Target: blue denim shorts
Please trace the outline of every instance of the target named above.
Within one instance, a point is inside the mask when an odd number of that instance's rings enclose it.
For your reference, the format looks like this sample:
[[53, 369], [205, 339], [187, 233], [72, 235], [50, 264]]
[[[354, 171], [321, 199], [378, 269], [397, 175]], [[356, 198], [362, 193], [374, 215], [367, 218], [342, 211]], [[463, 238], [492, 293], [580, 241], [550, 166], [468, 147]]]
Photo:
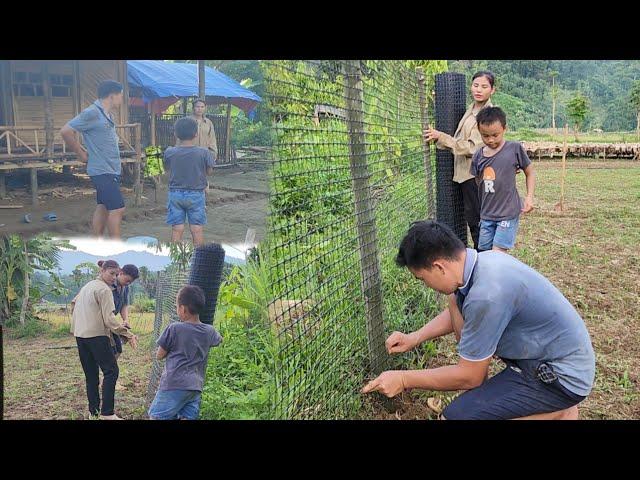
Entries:
[[478, 250], [491, 250], [494, 245], [506, 249], [510, 249], [514, 247], [519, 224], [519, 216], [513, 219], [500, 221], [486, 220], [481, 220], [480, 225], [479, 241]]
[[445, 408], [442, 415], [449, 420], [504, 420], [518, 418], [538, 414], [561, 411], [576, 405], [586, 398], [572, 392], [566, 388], [556, 379], [550, 383], [545, 383], [536, 376], [531, 368], [515, 362], [505, 360], [507, 367], [502, 371], [486, 381], [478, 387], [464, 392]]
[[109, 211], [119, 209], [125, 207], [124, 199], [120, 189], [120, 184], [121, 178], [119, 175], [109, 174], [100, 174], [102, 175], [91, 176], [90, 178], [96, 190], [96, 201], [98, 205], [102, 204]]
[[194, 390], [159, 390], [156, 395], [149, 409], [148, 414], [151, 419], [158, 420], [176, 420], [180, 419], [191, 420], [197, 420], [199, 417], [201, 398], [201, 392]]
[[167, 218], [166, 223], [170, 225], [183, 225], [188, 220], [189, 225], [206, 225], [207, 221], [206, 214], [206, 207], [205, 194], [204, 190], [170, 190], [168, 195], [167, 210]]

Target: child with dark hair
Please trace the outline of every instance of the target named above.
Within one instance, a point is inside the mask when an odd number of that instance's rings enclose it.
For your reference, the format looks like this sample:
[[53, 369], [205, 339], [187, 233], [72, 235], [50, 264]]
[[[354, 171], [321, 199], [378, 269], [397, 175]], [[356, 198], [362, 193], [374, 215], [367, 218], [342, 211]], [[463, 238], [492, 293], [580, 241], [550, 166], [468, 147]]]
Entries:
[[[514, 247], [519, 223], [520, 214], [530, 212], [533, 208], [533, 200], [535, 185], [535, 174], [531, 161], [520, 142], [505, 141], [504, 136], [507, 124], [505, 114], [499, 107], [486, 107], [477, 114], [476, 119], [484, 147], [477, 150], [473, 156], [471, 164], [471, 174], [475, 176], [479, 188], [480, 202], [480, 229], [478, 250], [497, 250], [505, 252]], [[518, 170], [523, 170], [526, 177], [527, 196], [522, 203], [516, 187], [516, 174]]]
[[205, 309], [206, 299], [203, 291], [199, 286], [187, 285], [178, 292], [176, 302], [176, 312], [181, 321], [172, 323], [168, 326], [157, 341], [158, 347], [156, 358], [160, 360], [166, 358], [165, 367], [162, 374], [158, 391], [149, 409], [149, 417], [154, 420], [197, 419], [199, 415], [201, 397], [209, 351], [221, 342], [222, 338], [213, 326], [200, 322], [199, 315]]
[[470, 169], [471, 160], [473, 155], [483, 144], [482, 139], [477, 127], [476, 117], [482, 109], [492, 106], [491, 97], [495, 92], [495, 75], [488, 71], [478, 71], [473, 75], [470, 89], [473, 100], [460, 120], [453, 136], [430, 127], [424, 130], [424, 138], [428, 141], [436, 141], [436, 148], [450, 150], [453, 155], [453, 176], [452, 181], [459, 184], [463, 202], [465, 220], [468, 225], [475, 249], [479, 248], [479, 238], [480, 206], [477, 186]]
[[207, 223], [205, 190], [207, 186], [207, 176], [212, 174], [215, 163], [213, 151], [195, 145], [195, 140], [198, 134], [198, 125], [193, 118], [186, 117], [177, 120], [174, 126], [175, 134], [179, 142], [178, 146], [167, 148], [164, 154], [164, 168], [169, 171], [169, 190], [167, 206], [167, 224], [172, 225], [172, 242], [181, 242], [184, 229], [185, 220], [188, 221], [194, 245], [200, 245], [204, 243], [203, 232], [203, 226]]
[[[112, 286], [115, 309], [114, 313], [121, 316], [125, 328], [130, 329], [130, 325], [128, 321], [128, 308], [130, 304], [130, 298], [129, 287], [139, 276], [139, 272], [136, 266], [131, 264], [127, 264], [122, 267], [117, 275], [116, 279]], [[123, 340], [127, 341], [114, 333], [113, 338], [115, 344], [114, 351], [117, 359], [122, 352], [122, 346]], [[97, 264], [101, 266], [101, 261]]]

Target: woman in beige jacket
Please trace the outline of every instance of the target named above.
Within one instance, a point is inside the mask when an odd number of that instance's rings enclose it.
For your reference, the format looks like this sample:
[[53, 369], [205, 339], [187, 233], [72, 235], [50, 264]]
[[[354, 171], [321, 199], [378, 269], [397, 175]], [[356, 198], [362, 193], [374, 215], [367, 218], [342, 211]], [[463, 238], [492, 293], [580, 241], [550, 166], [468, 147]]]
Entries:
[[[137, 337], [122, 324], [117, 321], [114, 313], [115, 307], [111, 288], [120, 269], [118, 263], [112, 260], [107, 260], [101, 266], [98, 278], [87, 283], [80, 291], [72, 303], [72, 331], [76, 339], [80, 359], [85, 376], [90, 415], [106, 419], [120, 419], [114, 412], [115, 387], [119, 371], [113, 348], [114, 342], [112, 335], [116, 334], [127, 338], [133, 348], [137, 348]], [[103, 372], [102, 395], [102, 405], [100, 404], [99, 383], [99, 368]]]
[[495, 91], [495, 77], [493, 73], [486, 71], [480, 71], [475, 73], [472, 79], [471, 91], [474, 102], [470, 105], [460, 121], [453, 137], [447, 134], [431, 128], [427, 128], [424, 133], [424, 138], [428, 141], [436, 141], [436, 147], [440, 149], [448, 149], [454, 154], [454, 172], [453, 181], [460, 184], [463, 200], [465, 218], [470, 230], [475, 249], [478, 249], [480, 215], [480, 203], [477, 184], [475, 182], [475, 178], [470, 172], [471, 160], [474, 153], [484, 145], [477, 126], [476, 115], [483, 108], [491, 106], [491, 97]]

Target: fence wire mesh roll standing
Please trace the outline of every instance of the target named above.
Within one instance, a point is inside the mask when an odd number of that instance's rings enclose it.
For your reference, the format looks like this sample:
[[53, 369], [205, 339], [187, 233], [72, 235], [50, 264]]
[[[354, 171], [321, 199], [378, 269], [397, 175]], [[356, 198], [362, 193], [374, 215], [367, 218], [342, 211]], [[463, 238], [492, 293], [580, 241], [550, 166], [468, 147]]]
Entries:
[[400, 239], [413, 221], [434, 217], [434, 153], [423, 141], [422, 131], [427, 122], [424, 77], [401, 61], [264, 61], [268, 105], [274, 121], [275, 139], [266, 253], [274, 296], [269, 311], [277, 336], [272, 406], [274, 418], [348, 418], [356, 416], [362, 402], [359, 391], [368, 376], [420, 354], [420, 350], [392, 359], [387, 356], [383, 341], [392, 330], [410, 331], [419, 328], [436, 305], [435, 296], [414, 280], [410, 273], [394, 265]]

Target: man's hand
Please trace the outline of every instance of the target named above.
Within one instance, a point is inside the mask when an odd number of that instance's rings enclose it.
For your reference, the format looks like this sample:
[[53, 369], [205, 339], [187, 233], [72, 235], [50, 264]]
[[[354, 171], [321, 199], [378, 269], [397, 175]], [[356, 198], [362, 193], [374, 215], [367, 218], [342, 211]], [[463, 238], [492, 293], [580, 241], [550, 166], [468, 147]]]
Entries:
[[88, 152], [83, 149], [81, 149], [79, 153], [78, 151], [78, 160], [84, 163], [87, 163], [88, 161]]
[[404, 375], [404, 371], [394, 370], [396, 371], [386, 371], [381, 374], [362, 388], [361, 393], [369, 393], [375, 391], [377, 391], [390, 398], [395, 396], [402, 392], [405, 388]]
[[522, 209], [521, 210], [522, 213], [527, 213], [533, 210], [534, 209], [533, 200], [533, 199], [527, 196], [524, 201], [524, 205]]
[[133, 349], [137, 349], [138, 345], [138, 340], [136, 335], [133, 335], [130, 339], [129, 337], [129, 342], [131, 346]]
[[423, 135], [425, 140], [430, 141], [436, 141], [440, 138], [441, 132], [430, 127], [428, 127], [424, 130]]
[[403, 353], [408, 351], [414, 348], [417, 344], [412, 334], [406, 334], [396, 331], [394, 331], [387, 339], [385, 342], [386, 349], [389, 354]]

